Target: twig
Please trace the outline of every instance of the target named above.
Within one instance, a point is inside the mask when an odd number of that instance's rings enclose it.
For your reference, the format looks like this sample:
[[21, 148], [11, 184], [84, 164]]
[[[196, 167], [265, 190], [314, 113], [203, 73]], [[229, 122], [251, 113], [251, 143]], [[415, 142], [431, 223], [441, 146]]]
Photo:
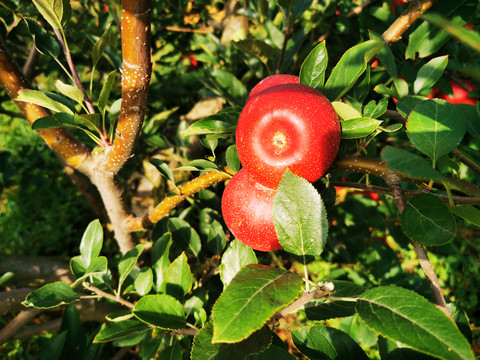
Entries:
[[216, 183], [229, 179], [232, 176], [227, 168], [225, 172], [218, 172], [216, 171], [208, 172], [194, 179], [179, 187], [180, 194], [166, 197], [149, 213], [142, 217], [134, 218], [129, 221], [128, 228], [130, 232], [140, 231], [147, 228], [169, 214], [171, 210], [188, 197]]
[[287, 44], [290, 36], [291, 28], [290, 30], [291, 24], [291, 15], [290, 10], [289, 12], [286, 19], [286, 25], [284, 39], [282, 47], [277, 66], [276, 70], [276, 74], [279, 74], [281, 69], [286, 51]]
[[360, 5], [355, 7], [355, 8], [345, 15], [348, 18], [358, 15], [364, 11], [364, 10], [379, 1], [377, 0], [368, 0], [366, 1]]
[[[437, 276], [436, 275], [427, 253], [423, 246], [414, 241], [411, 241], [413, 247], [428, 282], [436, 305], [453, 321], [453, 317], [448, 308]], [[391, 172], [384, 179], [391, 188], [396, 203], [400, 214], [402, 214], [406, 207], [406, 202], [404, 198], [401, 186], [401, 180], [395, 173]]]
[[107, 293], [88, 283], [84, 282], [83, 285], [87, 290], [91, 291], [100, 296], [117, 302], [124, 306], [128, 307], [128, 308], [132, 309], [134, 308], [134, 304], [125, 300], [119, 296], [118, 297], [111, 294]]
[[23, 66], [22, 71], [25, 77], [28, 79], [31, 77], [33, 70], [33, 66], [35, 63], [39, 53], [36, 49], [35, 43], [33, 42], [30, 48], [28, 57]]
[[82, 92], [84, 97], [84, 100], [88, 110], [92, 115], [95, 111], [92, 103], [86, 92], [86, 91], [79, 77], [72, 59], [70, 51], [66, 45], [62, 35], [59, 30], [54, 28], [54, 32], [61, 46], [63, 51], [69, 67], [74, 79], [77, 86]]
[[318, 299], [324, 298], [330, 296], [334, 290], [334, 286], [332, 282], [328, 282], [320, 286], [316, 287], [312, 292], [308, 292], [303, 295], [285, 308], [273, 315], [271, 319], [266, 324], [274, 324], [278, 322], [282, 318], [286, 316], [292, 312], [298, 309], [305, 304], [311, 301]]
[[480, 164], [470, 158], [457, 148], [450, 153], [454, 156], [460, 161], [472, 169], [476, 172], [480, 174]]
[[214, 32], [213, 28], [209, 27], [205, 28], [194, 29], [190, 28], [183, 28], [175, 26], [165, 26], [165, 30], [175, 32], [193, 33], [206, 34], [212, 33]]
[[45, 310], [41, 309], [31, 308], [20, 312], [14, 319], [7, 324], [4, 328], [0, 330], [0, 346], [8, 341], [25, 325], [31, 321]]
[[401, 16], [397, 18], [393, 24], [383, 33], [382, 37], [387, 44], [393, 43], [399, 40], [404, 32], [412, 25], [415, 20], [432, 6], [435, 0], [419, 0], [417, 1], [412, 1], [409, 6]]

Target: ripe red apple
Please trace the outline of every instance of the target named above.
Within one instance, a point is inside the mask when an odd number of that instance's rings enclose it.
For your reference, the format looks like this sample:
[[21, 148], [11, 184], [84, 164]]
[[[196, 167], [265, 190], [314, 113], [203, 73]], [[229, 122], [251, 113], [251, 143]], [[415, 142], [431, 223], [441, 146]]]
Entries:
[[251, 91], [246, 101], [247, 103], [253, 98], [261, 92], [265, 90], [274, 86], [286, 84], [299, 84], [299, 77], [297, 76], [285, 74], [278, 74], [276, 75], [272, 75], [261, 80]]
[[452, 79], [448, 81], [451, 86], [453, 91], [453, 98], [440, 91], [437, 95], [438, 98], [446, 100], [453, 104], [461, 104], [459, 103], [465, 104], [476, 105], [477, 99], [468, 96], [473, 91], [478, 89], [476, 85], [472, 82], [468, 80], [461, 80], [457, 81]]
[[237, 124], [236, 137], [237, 151], [243, 167], [247, 169], [253, 179], [263, 185], [272, 189], [276, 189], [287, 167], [295, 174], [313, 183], [317, 180], [329, 169], [337, 154], [340, 142], [341, 127], [336, 112], [328, 99], [319, 92], [311, 87], [300, 84], [285, 84], [275, 86], [263, 91], [248, 102], [241, 113]]
[[273, 220], [273, 198], [276, 191], [261, 185], [254, 181], [245, 169], [241, 169], [228, 183], [224, 191], [222, 198], [222, 209], [223, 217], [227, 226], [235, 237], [244, 244], [254, 249], [264, 251], [273, 251], [281, 248], [275, 230]]

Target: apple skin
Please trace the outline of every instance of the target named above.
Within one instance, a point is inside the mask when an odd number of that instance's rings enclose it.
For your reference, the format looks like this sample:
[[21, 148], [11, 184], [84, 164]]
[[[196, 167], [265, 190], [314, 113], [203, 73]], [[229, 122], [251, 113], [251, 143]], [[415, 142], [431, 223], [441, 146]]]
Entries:
[[468, 97], [471, 92], [478, 89], [476, 85], [472, 82], [468, 80], [464, 80], [458, 81], [452, 79], [448, 81], [453, 91], [453, 98], [440, 91], [437, 95], [438, 98], [443, 99], [453, 104], [465, 104], [476, 105], [477, 99], [470, 97]]
[[258, 83], [251, 91], [247, 98], [246, 103], [247, 103], [260, 93], [265, 90], [270, 88], [274, 86], [286, 84], [299, 84], [299, 77], [297, 76], [285, 74], [275, 74], [277, 75], [272, 75], [265, 78]]
[[246, 170], [243, 168], [233, 176], [226, 185], [222, 198], [222, 211], [223, 217], [227, 226], [234, 236], [241, 242], [247, 246], [259, 251], [273, 251], [281, 248], [275, 230], [273, 220], [273, 199], [276, 191], [259, 184], [252, 179]]
[[333, 107], [326, 97], [311, 87], [300, 84], [286, 84], [275, 86], [263, 91], [247, 103], [240, 115], [236, 132], [236, 141], [238, 154], [242, 164], [248, 171], [256, 182], [275, 190], [287, 168], [295, 174], [311, 182], [315, 182], [326, 172], [333, 162], [339, 149], [341, 129], [337, 115]]

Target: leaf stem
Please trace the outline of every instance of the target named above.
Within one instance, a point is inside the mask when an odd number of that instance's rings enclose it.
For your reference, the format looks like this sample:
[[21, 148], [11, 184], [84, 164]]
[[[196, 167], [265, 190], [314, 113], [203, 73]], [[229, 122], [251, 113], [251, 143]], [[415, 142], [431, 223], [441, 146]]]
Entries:
[[129, 308], [132, 309], [134, 308], [134, 304], [121, 298], [121, 297], [117, 296], [107, 293], [88, 283], [85, 282], [81, 285], [86, 289], [93, 292], [98, 295], [104, 298], [120, 303], [120, 304]]

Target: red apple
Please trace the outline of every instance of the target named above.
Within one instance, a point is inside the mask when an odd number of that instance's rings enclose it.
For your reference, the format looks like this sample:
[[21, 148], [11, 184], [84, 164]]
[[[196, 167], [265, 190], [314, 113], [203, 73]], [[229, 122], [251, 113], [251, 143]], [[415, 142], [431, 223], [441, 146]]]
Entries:
[[261, 92], [265, 90], [274, 86], [286, 84], [299, 84], [299, 77], [293, 75], [281, 74], [276, 74], [278, 75], [273, 75], [263, 79], [252, 89], [246, 101], [247, 103], [253, 98]]
[[449, 84], [451, 85], [453, 92], [453, 97], [451, 97], [442, 92], [439, 91], [438, 98], [446, 100], [453, 104], [465, 104], [476, 105], [477, 99], [468, 96], [473, 91], [478, 89], [476, 85], [472, 82], [468, 80], [463, 79], [458, 81], [454, 80], [449, 80]]
[[287, 167], [295, 174], [312, 182], [316, 181], [329, 169], [337, 154], [340, 142], [341, 127], [336, 112], [328, 99], [319, 92], [311, 87], [300, 84], [285, 84], [275, 86], [263, 91], [248, 102], [240, 115], [236, 132], [237, 151], [243, 167], [247, 169], [253, 179], [263, 185], [272, 189], [276, 189]]
[[275, 230], [273, 220], [273, 199], [276, 191], [261, 185], [254, 181], [245, 169], [241, 169], [228, 183], [224, 191], [222, 198], [222, 209], [223, 217], [227, 226], [235, 237], [244, 244], [254, 249], [264, 251], [269, 251], [276, 250], [281, 248]]

